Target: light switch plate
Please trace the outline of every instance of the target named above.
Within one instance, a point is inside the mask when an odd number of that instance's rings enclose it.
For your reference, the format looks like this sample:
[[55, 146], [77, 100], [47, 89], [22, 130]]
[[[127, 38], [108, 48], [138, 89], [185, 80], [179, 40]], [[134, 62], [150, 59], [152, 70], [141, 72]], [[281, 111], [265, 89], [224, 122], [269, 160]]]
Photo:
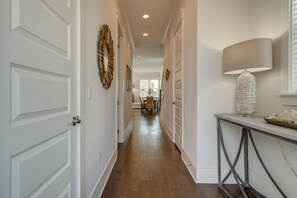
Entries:
[[92, 99], [92, 90], [91, 86], [88, 86], [88, 99]]

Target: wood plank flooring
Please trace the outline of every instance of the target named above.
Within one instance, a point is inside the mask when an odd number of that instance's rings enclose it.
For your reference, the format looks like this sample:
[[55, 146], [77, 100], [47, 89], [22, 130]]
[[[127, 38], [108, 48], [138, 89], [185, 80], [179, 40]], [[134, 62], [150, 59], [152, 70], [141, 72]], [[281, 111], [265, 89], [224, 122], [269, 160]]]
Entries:
[[[178, 198], [221, 198], [226, 197], [216, 185], [196, 184], [182, 161], [178, 150], [161, 128], [158, 115], [151, 115], [141, 114], [139, 110], [134, 110], [133, 114], [134, 124], [133, 130], [124, 144], [119, 144], [118, 157], [109, 179], [102, 195], [103, 198]], [[231, 186], [231, 190], [235, 197], [240, 197], [238, 189]]]

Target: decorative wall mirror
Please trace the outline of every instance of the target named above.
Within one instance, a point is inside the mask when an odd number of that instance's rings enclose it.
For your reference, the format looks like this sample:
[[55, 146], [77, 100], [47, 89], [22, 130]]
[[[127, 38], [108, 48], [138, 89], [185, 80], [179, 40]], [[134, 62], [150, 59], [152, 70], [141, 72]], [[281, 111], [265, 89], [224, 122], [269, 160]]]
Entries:
[[114, 63], [114, 52], [112, 36], [111, 37], [111, 32], [108, 25], [104, 24], [106, 25], [103, 25], [100, 31], [98, 45], [98, 62], [99, 74], [104, 88], [107, 89], [110, 87], [113, 79]]

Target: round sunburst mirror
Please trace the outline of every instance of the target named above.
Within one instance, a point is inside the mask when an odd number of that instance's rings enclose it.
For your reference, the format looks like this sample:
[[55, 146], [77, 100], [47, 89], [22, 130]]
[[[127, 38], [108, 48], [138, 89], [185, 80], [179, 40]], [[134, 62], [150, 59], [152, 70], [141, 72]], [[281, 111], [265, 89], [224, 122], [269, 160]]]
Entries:
[[100, 31], [98, 45], [98, 60], [99, 74], [104, 88], [107, 89], [110, 87], [113, 79], [114, 63], [114, 53], [113, 42], [111, 34], [111, 32], [108, 25], [104, 24], [106, 25], [103, 25]]

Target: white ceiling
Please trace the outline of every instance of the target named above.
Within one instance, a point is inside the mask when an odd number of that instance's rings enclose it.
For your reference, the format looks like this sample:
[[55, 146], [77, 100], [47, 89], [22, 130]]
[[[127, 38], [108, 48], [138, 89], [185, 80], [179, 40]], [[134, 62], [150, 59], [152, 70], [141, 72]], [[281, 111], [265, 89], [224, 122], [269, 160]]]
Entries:
[[[133, 71], [137, 73], [140, 72], [159, 72], [163, 64], [163, 46], [162, 41], [164, 36], [171, 16], [173, 12], [176, 8], [179, 0], [119, 0], [119, 4], [124, 18], [126, 18], [129, 25], [131, 34], [135, 47], [133, 50]], [[148, 14], [151, 18], [145, 19], [141, 17], [145, 14]], [[144, 32], [150, 34], [146, 37], [141, 36]]]

